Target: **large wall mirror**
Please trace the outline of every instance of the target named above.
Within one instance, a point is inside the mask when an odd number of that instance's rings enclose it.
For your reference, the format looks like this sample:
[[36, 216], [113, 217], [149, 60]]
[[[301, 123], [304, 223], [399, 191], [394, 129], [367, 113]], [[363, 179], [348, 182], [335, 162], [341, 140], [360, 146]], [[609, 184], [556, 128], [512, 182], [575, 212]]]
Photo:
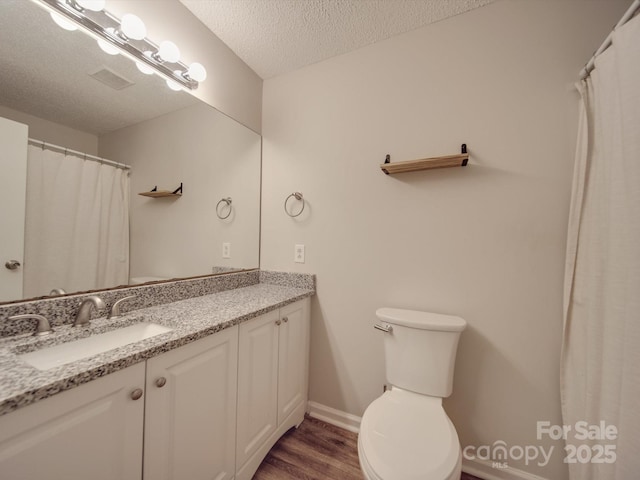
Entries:
[[[170, 90], [162, 78], [141, 73], [132, 61], [117, 55], [108, 55], [98, 48], [95, 40], [79, 31], [67, 32], [56, 25], [47, 12], [28, 0], [1, 0], [0, 7], [0, 184], [0, 303], [57, 294], [59, 288], [68, 293], [255, 268], [259, 267], [259, 243], [261, 136], [189, 94]], [[182, 194], [157, 197], [138, 195], [155, 189], [172, 192], [182, 185]], [[96, 161], [93, 155], [121, 165]]]

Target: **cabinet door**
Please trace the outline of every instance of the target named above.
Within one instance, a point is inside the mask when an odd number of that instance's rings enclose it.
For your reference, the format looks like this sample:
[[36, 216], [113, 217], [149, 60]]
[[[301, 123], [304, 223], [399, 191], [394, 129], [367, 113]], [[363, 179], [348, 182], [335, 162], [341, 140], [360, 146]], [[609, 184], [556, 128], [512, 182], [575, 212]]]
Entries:
[[144, 405], [144, 399], [132, 400], [131, 395], [133, 390], [144, 387], [145, 366], [143, 362], [59, 394], [0, 417], [0, 477], [4, 480], [32, 480], [36, 479], [59, 480], [111, 480], [115, 479], [140, 480], [142, 473], [142, 448]]
[[279, 366], [278, 389], [278, 424], [282, 423], [307, 397], [309, 317], [309, 300], [307, 299], [285, 306], [280, 310], [281, 322], [279, 330]]
[[147, 361], [147, 390], [145, 422], [144, 480], [221, 480], [233, 478], [235, 469], [235, 444], [238, 330], [236, 326], [158, 356]]
[[277, 427], [278, 335], [279, 312], [275, 310], [240, 325], [238, 377], [238, 419], [236, 460], [237, 470], [267, 441]]

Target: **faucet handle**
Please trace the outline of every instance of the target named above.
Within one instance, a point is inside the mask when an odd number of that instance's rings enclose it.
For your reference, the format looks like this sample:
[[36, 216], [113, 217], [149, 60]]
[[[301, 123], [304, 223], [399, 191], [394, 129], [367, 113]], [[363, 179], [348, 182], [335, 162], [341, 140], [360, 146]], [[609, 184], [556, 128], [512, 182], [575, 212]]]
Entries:
[[129, 300], [137, 298], [136, 295], [130, 295], [132, 296], [127, 296], [117, 300], [113, 304], [110, 309], [107, 319], [117, 318], [117, 317], [121, 316], [121, 312], [120, 307], [122, 303], [128, 300]]
[[79, 308], [74, 321], [73, 326], [75, 327], [87, 325], [90, 323], [90, 315], [91, 307], [95, 307], [98, 312], [107, 308], [103, 300], [99, 297], [95, 295], [91, 296], [87, 297], [80, 303]]
[[36, 329], [33, 334], [33, 336], [42, 336], [50, 334], [54, 331], [52, 328], [48, 319], [41, 315], [37, 314], [22, 314], [8, 317], [9, 320], [28, 319], [33, 318], [38, 321]]

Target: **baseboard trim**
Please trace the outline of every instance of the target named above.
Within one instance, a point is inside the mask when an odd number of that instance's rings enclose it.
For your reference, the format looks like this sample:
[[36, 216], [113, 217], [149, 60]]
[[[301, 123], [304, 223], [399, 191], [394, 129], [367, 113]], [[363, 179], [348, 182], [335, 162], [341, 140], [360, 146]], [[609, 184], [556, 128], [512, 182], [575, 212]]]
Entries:
[[307, 406], [307, 413], [312, 417], [338, 427], [355, 433], [359, 433], [361, 417], [344, 412], [312, 401], [308, 401]]
[[464, 472], [486, 480], [548, 480], [548, 479], [508, 466], [504, 468], [494, 468], [493, 463], [490, 461], [477, 459], [473, 460], [468, 460], [463, 458], [462, 469]]

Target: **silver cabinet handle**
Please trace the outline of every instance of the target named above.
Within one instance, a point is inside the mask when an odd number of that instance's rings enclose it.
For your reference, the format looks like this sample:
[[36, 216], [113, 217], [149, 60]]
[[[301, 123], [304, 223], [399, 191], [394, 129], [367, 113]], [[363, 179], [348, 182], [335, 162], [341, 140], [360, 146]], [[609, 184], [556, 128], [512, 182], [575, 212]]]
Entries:
[[15, 260], [10, 260], [5, 263], [5, 267], [10, 270], [14, 270], [18, 269], [21, 265], [21, 263], [19, 261]]
[[160, 378], [156, 379], [155, 383], [158, 388], [162, 388], [166, 383], [167, 381], [165, 377], [158, 377]]
[[139, 388], [133, 390], [130, 395], [132, 400], [139, 400], [143, 395], [143, 390]]
[[278, 327], [279, 326], [281, 325], [281, 321], [280, 320], [276, 320], [275, 323]]
[[288, 320], [288, 316], [287, 318], [286, 316], [282, 318], [282, 321], [285, 323], [287, 323], [289, 319]]
[[374, 324], [374, 328], [378, 330], [382, 331], [386, 333], [391, 333], [393, 330], [392, 326], [388, 324], [382, 325], [378, 324]]

